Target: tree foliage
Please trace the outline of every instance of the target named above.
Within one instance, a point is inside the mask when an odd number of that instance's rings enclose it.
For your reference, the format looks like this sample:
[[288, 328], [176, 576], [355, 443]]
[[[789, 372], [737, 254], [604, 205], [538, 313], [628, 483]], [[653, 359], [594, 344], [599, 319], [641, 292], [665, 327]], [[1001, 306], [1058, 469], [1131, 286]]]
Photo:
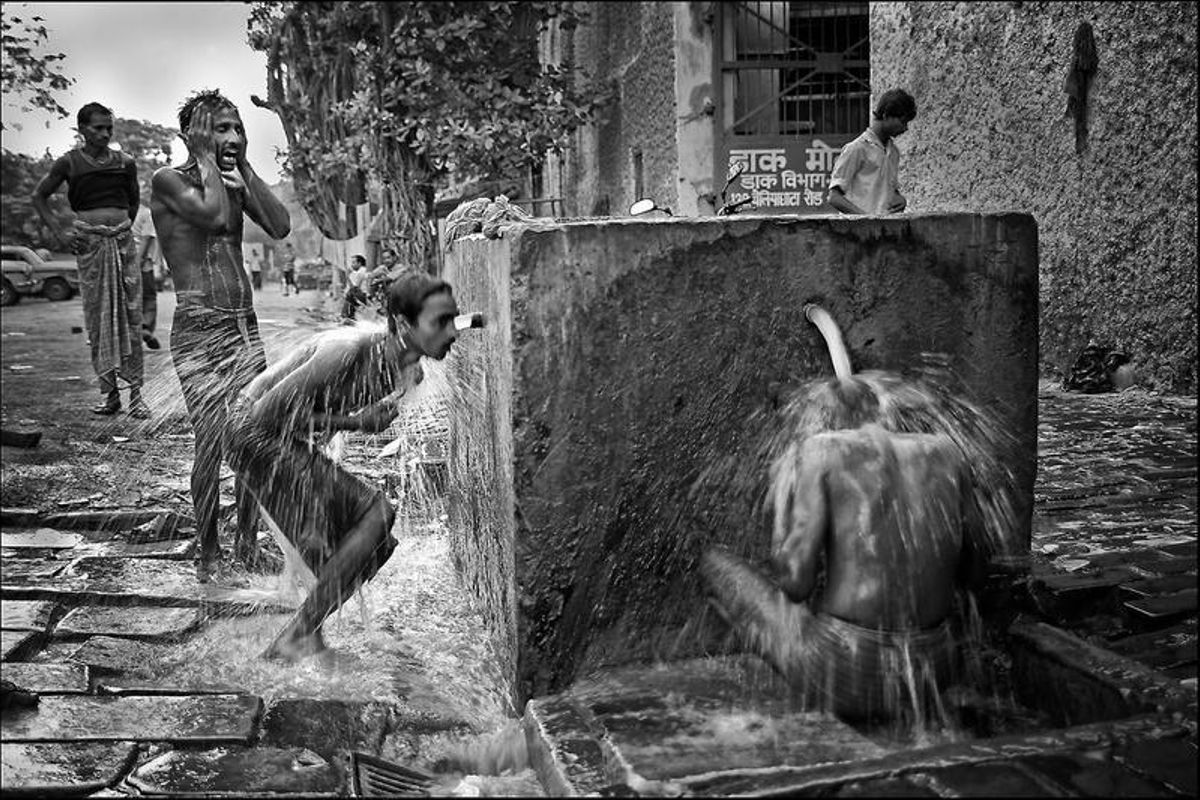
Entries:
[[43, 109], [64, 118], [70, 113], [57, 100], [55, 93], [67, 89], [74, 80], [62, 74], [60, 62], [66, 57], [63, 53], [40, 53], [47, 42], [48, 33], [40, 16], [32, 16], [27, 19], [13, 15], [6, 9], [0, 11], [0, 92], [4, 95], [6, 103], [15, 102], [21, 112]]
[[171, 162], [172, 147], [179, 134], [175, 128], [160, 125], [144, 120], [118, 118], [114, 119], [113, 140], [120, 144], [122, 152], [134, 158], [137, 166], [139, 183], [143, 203], [148, 203], [150, 196], [150, 182], [154, 170]]
[[574, 130], [592, 120], [612, 91], [590, 81], [570, 64], [541, 64], [538, 60], [538, 37], [550, 24], [568, 30], [582, 21], [579, 4], [564, 2], [294, 2], [253, 4], [249, 25], [250, 45], [268, 56], [268, 98], [257, 102], [279, 114], [290, 146], [285, 165], [310, 213], [326, 236], [345, 239], [349, 234], [339, 222], [338, 202], [361, 203], [368, 185], [378, 187], [389, 244], [414, 265], [427, 261], [432, 240], [428, 223], [435, 183], [451, 171], [466, 178], [517, 177], [550, 152], [562, 152]]

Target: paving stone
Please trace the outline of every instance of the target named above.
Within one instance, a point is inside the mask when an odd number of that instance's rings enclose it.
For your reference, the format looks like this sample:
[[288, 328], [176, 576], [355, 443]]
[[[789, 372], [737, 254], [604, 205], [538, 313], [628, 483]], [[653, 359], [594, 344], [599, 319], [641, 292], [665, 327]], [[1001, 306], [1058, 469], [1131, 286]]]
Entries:
[[176, 513], [165, 509], [126, 509], [122, 510], [91, 510], [55, 513], [42, 517], [42, 523], [48, 527], [69, 530], [130, 530], [140, 525], [154, 524], [163, 515], [179, 518]]
[[238, 748], [216, 748], [200, 752], [173, 750], [161, 754], [135, 770], [127, 781], [143, 793], [168, 795], [174, 797], [237, 797], [260, 794], [294, 794], [306, 796], [337, 796], [341, 775], [336, 767], [317, 754], [305, 749], [284, 749], [268, 747]]
[[205, 605], [231, 613], [252, 613], [295, 610], [296, 603], [267, 590], [231, 587], [215, 583], [198, 584], [192, 564], [170, 559], [156, 558], [81, 557], [51, 581], [36, 576], [4, 581], [0, 589], [5, 598], [26, 599], [67, 599], [72, 604], [89, 603], [109, 605], [129, 605], [138, 604], [184, 606]]
[[1132, 570], [1126, 567], [1116, 567], [1103, 570], [1095, 573], [1050, 575], [1039, 579], [1039, 583], [1056, 595], [1078, 592], [1092, 592], [1098, 590], [1110, 589], [1135, 578]]
[[1080, 794], [1086, 797], [1160, 797], [1169, 793], [1161, 782], [1141, 776], [1106, 758], [1093, 758], [1080, 754], [1064, 755], [1040, 755], [1021, 757], [1016, 763], [1031, 772], [1048, 779], [1072, 794]]
[[831, 795], [834, 797], [936, 797], [940, 796], [933, 789], [918, 784], [907, 778], [891, 778], [885, 779], [855, 782], [845, 785]]
[[40, 519], [40, 514], [37, 509], [29, 508], [11, 508], [5, 507], [0, 509], [0, 525], [18, 527], [26, 527], [37, 524]]
[[52, 696], [41, 698], [37, 710], [0, 718], [0, 742], [133, 741], [222, 744], [249, 744], [262, 710], [262, 702], [258, 697], [247, 695], [200, 695], [179, 697], [141, 697]]
[[81, 664], [63, 663], [5, 662], [0, 667], [0, 676], [15, 683], [21, 687], [40, 694], [87, 694], [90, 689], [90, 672], [88, 666]]
[[1197, 589], [1191, 589], [1170, 595], [1144, 598], [1125, 602], [1125, 607], [1140, 616], [1156, 620], [1168, 618], [1185, 613], [1197, 611]]
[[1197, 576], [1193, 574], [1181, 574], [1141, 580], [1120, 585], [1121, 591], [1138, 597], [1148, 597], [1171, 594], [1188, 589], [1197, 589]]
[[0, 583], [6, 584], [17, 583], [49, 579], [62, 572], [67, 566], [68, 562], [45, 558], [35, 558], [33, 559], [7, 559], [0, 562]]
[[99, 674], [114, 673], [131, 673], [144, 677], [152, 674], [151, 665], [158, 663], [167, 648], [163, 646], [132, 640], [106, 636], [92, 636], [70, 655], [71, 660], [91, 667], [94, 672]]
[[[344, 758], [349, 751], [377, 752], [388, 730], [398, 727], [392, 720], [392, 710], [386, 703], [345, 700], [335, 700], [304, 698], [279, 698], [273, 701], [263, 720], [261, 744], [279, 747], [307, 748], [332, 761]], [[459, 719], [437, 719], [432, 717], [425, 721], [428, 732], [452, 730], [464, 724]]]
[[1171, 575], [1189, 573], [1195, 574], [1197, 570], [1197, 563], [1194, 556], [1184, 556], [1155, 560], [1144, 564], [1144, 570], [1160, 575]]
[[31, 650], [37, 649], [37, 644], [42, 638], [41, 633], [30, 631], [20, 631], [0, 630], [0, 661], [16, 660], [27, 657]]
[[0, 600], [0, 627], [5, 630], [16, 630], [46, 632], [51, 621], [58, 605], [50, 601]]
[[1172, 790], [1188, 796], [1196, 796], [1198, 792], [1196, 744], [1185, 739], [1161, 739], [1156, 741], [1133, 740], [1118, 747], [1114, 752], [1114, 759], [1138, 773], [1162, 782]]
[[186, 560], [191, 558], [195, 550], [196, 543], [194, 538], [135, 543], [112, 541], [97, 546], [92, 554], [101, 557], [128, 558], [153, 558]]
[[993, 763], [954, 766], [925, 772], [938, 793], [944, 796], [973, 797], [1033, 797], [1062, 796], [1054, 784], [1018, 767], [1011, 762]]
[[45, 743], [41, 744], [7, 743], [0, 745], [0, 792], [7, 796], [31, 796], [58, 797], [91, 794], [115, 783], [131, 768], [136, 758], [137, 748], [133, 742], [113, 742], [109, 743]]
[[43, 549], [70, 549], [79, 545], [85, 540], [81, 534], [60, 531], [50, 528], [41, 528], [31, 532], [10, 532], [0, 531], [0, 546], [7, 548], [22, 549], [28, 548]]
[[155, 640], [178, 638], [197, 625], [200, 619], [199, 609], [195, 607], [156, 607], [151, 609], [127, 606], [83, 606], [70, 611], [55, 627], [55, 635], [59, 637], [88, 636], [92, 635]]

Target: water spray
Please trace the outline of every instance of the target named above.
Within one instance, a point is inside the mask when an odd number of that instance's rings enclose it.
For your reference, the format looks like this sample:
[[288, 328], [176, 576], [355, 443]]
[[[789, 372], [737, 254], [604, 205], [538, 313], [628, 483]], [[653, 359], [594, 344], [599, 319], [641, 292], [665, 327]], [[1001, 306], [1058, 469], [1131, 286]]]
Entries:
[[852, 376], [852, 370], [850, 360], [839, 329], [836, 323], [827, 311], [813, 303], [806, 303], [803, 308], [806, 318], [816, 326], [824, 338], [832, 360], [836, 376], [843, 380]]
[[454, 318], [454, 327], [456, 331], [460, 331], [472, 328], [478, 328], [482, 329], [487, 325], [483, 312], [475, 312], [468, 314], [460, 314]]

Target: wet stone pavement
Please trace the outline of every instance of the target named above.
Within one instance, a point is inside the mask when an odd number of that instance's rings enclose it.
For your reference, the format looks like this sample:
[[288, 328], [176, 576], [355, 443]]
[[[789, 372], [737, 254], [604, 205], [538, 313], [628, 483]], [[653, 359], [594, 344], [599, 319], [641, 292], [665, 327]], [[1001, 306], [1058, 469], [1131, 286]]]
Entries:
[[[811, 794], [844, 796], [1075, 795], [1196, 795], [1196, 401], [1134, 392], [1093, 396], [1067, 394], [1044, 382], [1040, 390], [1039, 462], [1028, 598], [1037, 617], [1140, 664], [1155, 691], [1193, 693], [1169, 724], [1142, 716], [1101, 728], [1075, 727], [1068, 736], [1009, 736], [989, 763], [967, 763], [949, 750], [922, 750], [925, 767], [832, 719], [792, 712], [760, 666], [749, 662], [694, 663], [633, 669], [612, 683], [596, 676], [563, 696], [537, 699], [525, 710], [524, 731], [533, 763], [506, 785], [494, 778], [435, 785], [392, 783], [396, 793], [518, 794], [522, 793], [765, 794], [792, 792], [803, 776]], [[372, 661], [404, 662], [409, 672], [375, 683], [363, 678], [327, 691], [269, 691], [267, 678], [249, 668], [224, 672], [200, 661], [217, 653], [188, 647], [259, 619], [282, 620], [290, 604], [274, 592], [194, 583], [189, 519], [153, 509], [49, 515], [8, 507], [0, 519], [2, 678], [40, 694], [36, 709], [6, 705], [0, 718], [3, 795], [338, 796], [355, 789], [347, 754], [352, 751], [412, 764], [424, 741], [446, 741], [495, 726], [500, 717], [438, 696], [446, 676], [385, 643], [370, 651]], [[447, 558], [432, 537], [411, 539], [410, 560]], [[737, 694], [749, 684], [762, 691], [752, 702]], [[613, 747], [625, 769], [623, 777], [611, 768]], [[164, 670], [165, 657], [196, 659]], [[418, 589], [413, 603], [431, 603]]]

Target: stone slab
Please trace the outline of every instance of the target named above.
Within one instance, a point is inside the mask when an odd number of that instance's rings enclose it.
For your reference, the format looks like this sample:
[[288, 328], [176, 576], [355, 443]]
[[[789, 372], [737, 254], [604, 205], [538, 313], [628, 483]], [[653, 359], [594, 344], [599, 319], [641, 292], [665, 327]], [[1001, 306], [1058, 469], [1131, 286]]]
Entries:
[[50, 528], [41, 528], [34, 531], [10, 532], [0, 531], [0, 547], [19, 549], [31, 548], [36, 549], [68, 549], [73, 548], [83, 543], [84, 538], [81, 534], [60, 531]]
[[64, 571], [67, 566], [67, 562], [44, 558], [33, 558], [31, 559], [7, 559], [0, 562], [0, 583], [7, 584], [15, 584], [33, 581], [44, 581], [53, 577]]
[[50, 601], [6, 600], [0, 600], [0, 627], [5, 630], [35, 631], [42, 632], [46, 631], [58, 605]]
[[198, 584], [194, 568], [190, 563], [160, 558], [83, 557], [76, 560], [52, 581], [29, 575], [10, 581], [6, 579], [0, 589], [4, 598], [25, 599], [69, 599], [72, 605], [84, 603], [111, 605], [127, 605], [212, 606], [231, 613], [241, 613], [294, 610], [296, 604], [269, 591], [220, 585], [216, 583]]
[[1137, 581], [1121, 585], [1121, 591], [1136, 597], [1150, 597], [1175, 593], [1187, 589], [1195, 590], [1197, 586], [1197, 574], [1179, 574]]
[[0, 509], [0, 525], [19, 527], [25, 527], [37, 524], [40, 518], [40, 514], [37, 509], [27, 508], [4, 507]]
[[191, 558], [195, 550], [195, 538], [180, 539], [137, 543], [110, 541], [91, 548], [89, 554], [101, 557], [126, 558], [152, 558], [186, 560]]
[[258, 697], [247, 695], [200, 695], [179, 697], [140, 697], [51, 696], [42, 698], [36, 710], [0, 719], [0, 742], [166, 741], [175, 743], [248, 744], [254, 735], [257, 722], [262, 712], [262, 702]]
[[1150, 597], [1124, 602], [1125, 607], [1139, 616], [1155, 620], [1173, 617], [1185, 613], [1194, 613], [1197, 608], [1198, 592], [1195, 588], [1169, 595], [1154, 597]]
[[751, 771], [783, 765], [794, 767], [881, 757], [886, 750], [831, 715], [807, 712], [795, 705], [786, 686], [751, 656], [674, 662], [669, 667], [647, 666], [616, 668], [592, 674], [561, 695], [529, 701], [526, 714], [539, 776], [548, 776], [548, 790], [594, 791], [601, 782], [633, 786], [658, 785], [666, 791], [681, 778], [719, 771]]
[[34, 649], [41, 636], [38, 632], [26, 631], [20, 631], [0, 630], [0, 661], [8, 661], [25, 657], [30, 649]]
[[1110, 760], [1093, 757], [1088, 754], [1069, 753], [1036, 755], [1016, 759], [1014, 765], [1036, 776], [1051, 788], [1057, 788], [1059, 793], [1070, 796], [1127, 798], [1132, 797], [1161, 797], [1170, 794], [1165, 786], [1157, 780], [1140, 775]]
[[65, 694], [87, 694], [90, 689], [90, 670], [86, 665], [72, 663], [4, 662], [0, 667], [0, 677], [11, 681], [24, 688], [42, 695]]
[[55, 797], [91, 794], [115, 783], [128, 771], [135, 761], [137, 748], [133, 742], [119, 741], [110, 743], [47, 743], [43, 744], [5, 743], [0, 746], [0, 792], [6, 797], [36, 796]]
[[1061, 796], [1060, 791], [1053, 783], [1044, 780], [1010, 763], [1003, 762], [994, 764], [978, 764], [954, 766], [921, 774], [931, 777], [945, 796], [962, 797], [1034, 797]]
[[155, 524], [160, 518], [174, 519], [180, 522], [186, 519], [166, 509], [141, 509], [127, 510], [92, 510], [56, 513], [47, 515], [41, 519], [44, 526], [68, 530], [130, 530], [139, 526]]
[[306, 749], [262, 747], [216, 748], [200, 752], [173, 750], [161, 754], [139, 767], [127, 781], [145, 795], [167, 795], [173, 797], [240, 797], [248, 795], [273, 794], [331, 797], [337, 796], [341, 777], [337, 768], [316, 753]]
[[55, 637], [100, 636], [154, 640], [178, 638], [196, 626], [201, 618], [197, 607], [156, 607], [151, 609], [135, 607], [113, 606], [83, 606], [70, 611], [55, 627]]
[[1199, 790], [1196, 767], [1198, 752], [1194, 741], [1179, 738], [1153, 741], [1134, 740], [1124, 743], [1114, 750], [1114, 759], [1138, 773], [1152, 777], [1166, 785], [1169, 789], [1186, 796], [1197, 796]]
[[151, 666], [159, 661], [161, 653], [165, 650], [165, 646], [108, 636], [92, 636], [70, 655], [71, 660], [91, 667], [94, 672], [102, 674], [121, 673], [131, 673], [138, 676], [147, 677], [151, 674]]

